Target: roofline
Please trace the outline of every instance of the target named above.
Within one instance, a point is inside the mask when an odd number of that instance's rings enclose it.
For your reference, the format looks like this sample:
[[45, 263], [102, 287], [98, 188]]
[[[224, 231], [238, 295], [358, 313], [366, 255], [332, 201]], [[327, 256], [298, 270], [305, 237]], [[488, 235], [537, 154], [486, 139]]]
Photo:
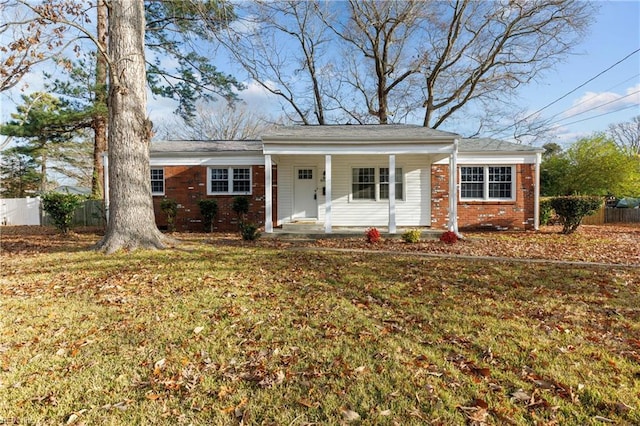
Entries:
[[364, 140], [361, 135], [357, 137], [346, 137], [342, 136], [328, 137], [309, 137], [305, 136], [303, 140], [298, 136], [281, 136], [277, 137], [273, 136], [266, 136], [262, 138], [263, 143], [294, 143], [301, 144], [322, 142], [328, 144], [342, 144], [347, 143], [357, 145], [388, 144], [391, 142], [399, 142], [416, 144], [431, 143], [449, 143], [453, 144], [454, 139], [460, 139], [455, 136], [448, 137], [436, 136], [420, 138], [412, 137], [395, 137], [390, 141], [388, 137], [382, 138], [376, 138]]

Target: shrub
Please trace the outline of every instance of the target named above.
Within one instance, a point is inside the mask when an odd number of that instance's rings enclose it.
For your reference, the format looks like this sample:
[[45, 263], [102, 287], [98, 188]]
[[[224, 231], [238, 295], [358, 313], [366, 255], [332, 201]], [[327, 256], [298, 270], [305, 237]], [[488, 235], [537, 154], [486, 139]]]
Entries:
[[551, 205], [551, 198], [541, 198], [539, 206], [540, 210], [539, 211], [539, 221], [540, 225], [549, 225], [554, 213], [553, 209]]
[[42, 195], [42, 204], [44, 211], [50, 215], [56, 228], [64, 234], [67, 234], [71, 228], [74, 213], [77, 207], [81, 205], [84, 199], [82, 196], [74, 194], [52, 192]]
[[456, 233], [452, 231], [445, 231], [440, 237], [440, 241], [441, 241], [448, 244], [453, 244], [457, 242], [458, 241], [458, 237]]
[[249, 213], [249, 198], [245, 196], [238, 196], [233, 198], [232, 209], [238, 216], [240, 228], [242, 228], [242, 224], [244, 223], [245, 216]]
[[561, 197], [555, 197], [550, 200], [551, 206], [559, 217], [563, 227], [562, 234], [572, 234], [579, 226], [584, 217], [593, 213], [601, 207], [603, 201], [601, 197], [591, 196], [565, 196]]
[[417, 229], [412, 229], [414, 230], [409, 230], [404, 233], [403, 232], [402, 238], [405, 242], [410, 243], [416, 243], [420, 241], [421, 235], [421, 231]]
[[216, 199], [202, 199], [198, 201], [199, 208], [204, 220], [204, 227], [205, 231], [209, 232], [213, 232], [214, 219], [217, 215], [218, 211], [218, 207]]
[[379, 231], [374, 227], [375, 228], [370, 228], [365, 231], [365, 233], [366, 239], [368, 243], [373, 244], [377, 243], [381, 240], [381, 236]]
[[253, 241], [259, 238], [261, 234], [258, 230], [258, 226], [254, 224], [241, 224], [240, 229], [241, 235], [243, 240], [248, 241]]
[[161, 200], [160, 207], [161, 211], [165, 214], [167, 218], [168, 230], [172, 233], [175, 229], [175, 220], [177, 216], [178, 204], [176, 200], [168, 198], [164, 198]]

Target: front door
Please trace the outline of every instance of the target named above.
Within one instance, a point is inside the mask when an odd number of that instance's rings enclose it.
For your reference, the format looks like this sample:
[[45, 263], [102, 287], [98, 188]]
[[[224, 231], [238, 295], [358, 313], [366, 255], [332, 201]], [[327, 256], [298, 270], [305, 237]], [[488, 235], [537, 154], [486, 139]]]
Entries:
[[317, 218], [317, 200], [316, 169], [313, 167], [296, 167], [294, 171], [294, 208], [293, 219]]

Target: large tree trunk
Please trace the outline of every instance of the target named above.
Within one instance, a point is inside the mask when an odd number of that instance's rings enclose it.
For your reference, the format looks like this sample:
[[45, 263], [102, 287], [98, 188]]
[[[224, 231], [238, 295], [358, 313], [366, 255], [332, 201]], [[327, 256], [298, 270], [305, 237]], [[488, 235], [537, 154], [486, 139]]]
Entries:
[[[92, 196], [96, 199], [102, 199], [104, 196], [103, 190], [104, 174], [103, 154], [107, 151], [107, 119], [102, 113], [98, 113], [95, 117], [92, 125], [94, 132], [93, 168], [92, 183]], [[99, 47], [97, 50], [95, 99], [98, 105], [103, 105], [106, 100], [107, 74], [107, 62]], [[107, 39], [107, 7], [104, 0], [98, 0], [97, 5], [97, 40], [101, 48], [106, 49]]]
[[146, 107], [147, 103], [144, 46], [145, 19], [143, 0], [112, 0], [110, 4], [108, 23], [110, 64], [108, 139], [109, 151], [109, 212], [107, 230], [104, 238], [98, 243], [97, 248], [108, 253], [121, 249], [152, 248], [164, 248], [167, 240], [156, 226], [150, 186], [149, 145], [152, 126], [146, 115]]

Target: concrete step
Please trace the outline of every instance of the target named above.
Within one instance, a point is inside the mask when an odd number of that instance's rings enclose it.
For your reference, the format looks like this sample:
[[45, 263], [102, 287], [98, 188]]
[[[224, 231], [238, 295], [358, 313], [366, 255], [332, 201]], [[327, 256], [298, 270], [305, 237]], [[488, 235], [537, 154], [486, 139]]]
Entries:
[[313, 232], [323, 232], [324, 230], [323, 224], [319, 224], [314, 220], [300, 220], [295, 222], [287, 223], [282, 224], [282, 231], [295, 233], [296, 232], [304, 233]]

